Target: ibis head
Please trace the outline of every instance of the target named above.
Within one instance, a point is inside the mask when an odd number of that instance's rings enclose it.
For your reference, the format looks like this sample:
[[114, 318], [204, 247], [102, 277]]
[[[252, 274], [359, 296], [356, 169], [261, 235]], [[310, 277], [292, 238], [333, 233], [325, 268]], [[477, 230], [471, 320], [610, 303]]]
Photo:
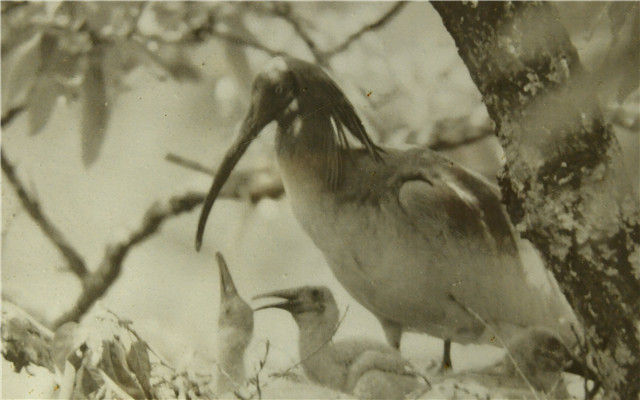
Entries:
[[[207, 219], [211, 209], [223, 185], [250, 144], [269, 123], [276, 121], [279, 126], [279, 135], [293, 134], [290, 128], [296, 116], [312, 113], [324, 117], [331, 122], [333, 128], [329, 131], [323, 132], [324, 138], [316, 138], [318, 143], [323, 143], [318, 150], [325, 155], [331, 169], [338, 169], [342, 162], [341, 151], [349, 146], [346, 134], [347, 131], [366, 148], [372, 157], [379, 161], [381, 149], [375, 145], [369, 137], [353, 106], [330, 77], [319, 67], [304, 61], [287, 57], [275, 57], [254, 79], [249, 110], [242, 123], [237, 138], [225, 155], [206, 198], [199, 220], [196, 241], [196, 250], [200, 249]], [[326, 174], [332, 178], [332, 185], [336, 185], [338, 173]]]
[[335, 300], [331, 292], [327, 287], [321, 286], [303, 286], [305, 287], [294, 288], [274, 291], [255, 296], [254, 299], [270, 298], [277, 298], [283, 301], [258, 307], [255, 311], [271, 308], [278, 308], [289, 312], [301, 328], [303, 328], [311, 323], [315, 325], [319, 323], [333, 328], [337, 322], [339, 313]]

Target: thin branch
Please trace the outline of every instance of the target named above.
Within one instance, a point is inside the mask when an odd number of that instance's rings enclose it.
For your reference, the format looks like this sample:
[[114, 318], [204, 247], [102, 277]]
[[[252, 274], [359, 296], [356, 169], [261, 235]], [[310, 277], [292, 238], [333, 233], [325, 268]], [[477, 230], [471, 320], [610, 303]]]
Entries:
[[292, 14], [290, 3], [275, 3], [271, 9], [271, 12], [278, 17], [282, 19], [289, 24], [305, 44], [314, 57], [315, 61], [324, 66], [326, 66], [327, 60], [322, 51], [319, 50], [317, 45], [314, 41], [302, 26], [301, 22]]
[[176, 154], [172, 153], [166, 153], [165, 160], [180, 166], [212, 176], [215, 176], [215, 171], [211, 168], [207, 167], [200, 163], [196, 161], [188, 159]]
[[323, 52], [322, 57], [328, 59], [345, 50], [365, 33], [377, 30], [381, 28], [400, 12], [407, 3], [403, 1], [399, 1], [378, 19], [371, 23], [364, 26], [354, 33], [349, 36], [345, 41], [331, 49]]
[[263, 51], [271, 56], [277, 56], [286, 55], [286, 52], [273, 49], [257, 41], [248, 38], [244, 38], [233, 34], [219, 31], [212, 31], [211, 36], [216, 38], [221, 39], [233, 44], [241, 46], [245, 46], [253, 48], [257, 50]]
[[[259, 367], [256, 372], [253, 378], [254, 383], [256, 388], [256, 392], [258, 396], [258, 399], [262, 400], [262, 391], [260, 383], [260, 374], [263, 370], [266, 364], [267, 359], [270, 349], [270, 341], [266, 339], [265, 346], [265, 352], [263, 356], [259, 362]], [[239, 397], [237, 391], [233, 393]]]
[[2, 170], [18, 196], [23, 206], [45, 235], [55, 245], [66, 260], [71, 271], [77, 275], [81, 280], [85, 278], [88, 272], [85, 262], [81, 256], [67, 240], [62, 233], [50, 220], [43, 212], [39, 203], [32, 195], [28, 193], [25, 187], [18, 177], [11, 162], [6, 158], [4, 149], [1, 150], [1, 162]]
[[449, 293], [449, 298], [453, 301], [459, 306], [466, 312], [481, 323], [486, 329], [490, 329], [496, 339], [505, 350], [508, 357], [513, 364], [516, 370], [521, 377], [525, 382], [536, 400], [540, 400], [540, 399], [536, 390], [531, 383], [527, 378], [512, 355], [510, 350], [507, 345], [500, 336], [494, 328], [483, 319], [480, 315], [470, 308], [458, 300], [453, 294]]
[[157, 232], [161, 226], [167, 219], [190, 211], [199, 205], [204, 201], [204, 194], [191, 192], [183, 195], [175, 196], [170, 199], [164, 204], [157, 203], [150, 207], [146, 213], [141, 226], [131, 233], [127, 239], [107, 247], [106, 253], [98, 269], [93, 273], [84, 278], [84, 289], [73, 308], [57, 319], [53, 326], [57, 327], [69, 321], [77, 321], [109, 288], [119, 275], [124, 260], [130, 249], [147, 239]]
[[24, 111], [26, 110], [26, 106], [24, 105], [18, 105], [8, 110], [6, 114], [2, 116], [0, 126], [3, 128]]

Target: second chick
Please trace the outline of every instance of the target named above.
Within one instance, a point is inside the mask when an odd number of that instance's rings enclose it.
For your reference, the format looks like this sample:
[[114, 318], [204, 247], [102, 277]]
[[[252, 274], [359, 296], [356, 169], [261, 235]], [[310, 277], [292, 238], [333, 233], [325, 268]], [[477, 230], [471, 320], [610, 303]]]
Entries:
[[267, 293], [254, 297], [254, 299], [272, 297], [283, 299], [285, 301], [256, 308], [256, 311], [268, 308], [278, 308], [290, 312], [299, 327], [299, 351], [304, 372], [312, 382], [362, 398], [371, 399], [375, 398], [400, 399], [424, 386], [424, 382], [420, 381], [413, 372], [409, 363], [403, 359], [397, 350], [383, 343], [363, 338], [346, 339], [334, 342], [332, 339], [339, 324], [339, 312], [334, 298], [330, 290], [323, 286], [307, 286], [282, 290]]

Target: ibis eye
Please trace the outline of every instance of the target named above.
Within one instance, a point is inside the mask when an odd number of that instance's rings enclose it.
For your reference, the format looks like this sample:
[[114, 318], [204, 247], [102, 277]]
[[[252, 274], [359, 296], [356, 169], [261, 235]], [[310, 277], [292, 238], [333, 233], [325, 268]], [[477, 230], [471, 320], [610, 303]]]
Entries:
[[313, 289], [311, 294], [312, 294], [313, 299], [314, 298], [318, 298], [320, 294], [318, 289]]

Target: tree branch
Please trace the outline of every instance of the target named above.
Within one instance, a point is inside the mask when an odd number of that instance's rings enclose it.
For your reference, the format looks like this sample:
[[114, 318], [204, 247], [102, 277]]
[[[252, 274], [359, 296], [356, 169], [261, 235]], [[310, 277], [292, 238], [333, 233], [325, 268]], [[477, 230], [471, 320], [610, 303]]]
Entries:
[[72, 309], [60, 317], [54, 322], [54, 326], [58, 327], [69, 321], [77, 321], [109, 288], [118, 276], [125, 258], [131, 248], [147, 239], [158, 231], [161, 226], [167, 219], [190, 211], [204, 201], [204, 193], [187, 193], [186, 194], [172, 197], [164, 204], [156, 203], [149, 208], [144, 217], [141, 226], [132, 232], [127, 239], [107, 247], [106, 253], [97, 270], [84, 278], [84, 289]]
[[327, 62], [327, 59], [319, 49], [314, 40], [313, 40], [302, 26], [300, 22], [293, 14], [291, 10], [291, 5], [286, 2], [281, 3], [273, 3], [271, 10], [272, 13], [286, 22], [292, 27], [294, 31], [303, 41], [314, 57], [315, 61], [321, 65], [326, 66]]
[[81, 256], [67, 240], [62, 233], [49, 219], [42, 211], [39, 202], [31, 195], [27, 191], [15, 172], [13, 166], [10, 161], [6, 158], [4, 148], [1, 151], [1, 163], [2, 169], [7, 179], [14, 189], [23, 206], [44, 234], [55, 245], [66, 260], [70, 270], [82, 280], [88, 273], [85, 262]]
[[377, 20], [364, 26], [349, 36], [340, 44], [329, 50], [322, 52], [322, 57], [328, 59], [345, 50], [363, 35], [368, 32], [374, 31], [380, 29], [401, 11], [408, 3], [404, 1], [399, 1]]
[[637, 372], [640, 367], [640, 339], [637, 335], [640, 311], [640, 213], [636, 195], [627, 181], [619, 146], [610, 127], [603, 118], [596, 92], [597, 85], [581, 64], [577, 52], [551, 3], [504, 3], [482, 2], [470, 5], [459, 2], [431, 2], [457, 45], [458, 52], [480, 92], [489, 114], [497, 127], [498, 137], [505, 152], [506, 164], [499, 178], [503, 198], [512, 220], [520, 232], [537, 247], [583, 325], [592, 360], [607, 395], [613, 398], [638, 398], [640, 387]]
[[235, 45], [244, 46], [256, 49], [264, 52], [271, 56], [286, 55], [286, 52], [278, 50], [273, 49], [261, 43], [251, 39], [245, 38], [229, 33], [214, 30], [211, 32], [211, 36], [228, 42]]

